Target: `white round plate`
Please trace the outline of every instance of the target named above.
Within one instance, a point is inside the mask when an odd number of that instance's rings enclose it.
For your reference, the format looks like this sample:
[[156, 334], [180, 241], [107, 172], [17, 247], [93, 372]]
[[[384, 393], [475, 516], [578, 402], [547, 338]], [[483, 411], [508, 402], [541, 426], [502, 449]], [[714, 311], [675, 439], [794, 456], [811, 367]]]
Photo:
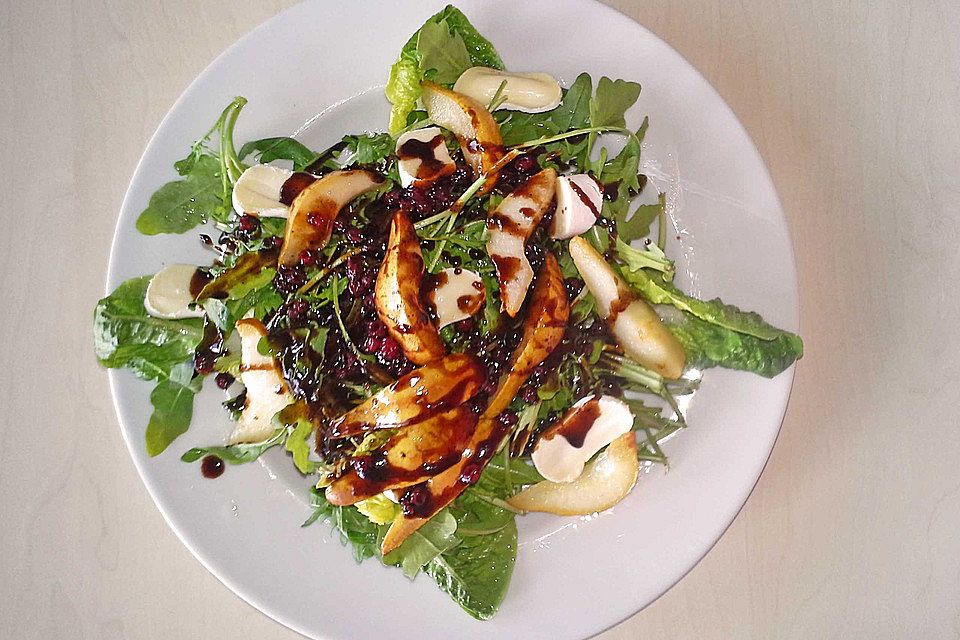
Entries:
[[[686, 411], [690, 428], [666, 444], [672, 465], [668, 473], [659, 467], [644, 475], [631, 495], [616, 507], [593, 518], [521, 517], [520, 548], [509, 592], [496, 618], [482, 623], [467, 616], [424, 575], [410, 583], [400, 572], [371, 560], [359, 565], [325, 524], [299, 528], [309, 513], [307, 486], [282, 451], [272, 450], [257, 463], [230, 468], [216, 481], [202, 479], [198, 466], [178, 461], [188, 447], [221, 442], [231, 428], [219, 404], [224, 395], [209, 383], [196, 403], [193, 427], [153, 460], [145, 455], [143, 433], [150, 414], [149, 386], [126, 372], [110, 372], [114, 397], [124, 435], [142, 479], [172, 528], [202, 563], [238, 595], [278, 621], [312, 638], [519, 638], [580, 639], [598, 633], [637, 612], [677, 582], [711, 548], [744, 504], [771, 451], [786, 407], [793, 376], [792, 369], [775, 379], [711, 369]], [[757, 310], [778, 327], [798, 329], [798, 296], [790, 238], [770, 177], [750, 139], [726, 104], [699, 74], [670, 47], [642, 27], [605, 6], [581, 0], [502, 1], [461, 0], [458, 5], [501, 54], [509, 69], [551, 72], [568, 86], [580, 72], [639, 81], [644, 91], [627, 119], [635, 127], [646, 113], [651, 121], [644, 151], [644, 169], [669, 197], [672, 226], [668, 252], [678, 260], [681, 285], [691, 292]], [[382, 90], [389, 68], [410, 35], [445, 2], [366, 0], [358, 2], [313, 2], [295, 6], [246, 35], [208, 67], [173, 106], [146, 149], [126, 195], [116, 233], [108, 280], [110, 291], [126, 278], [153, 273], [168, 263], [209, 263], [212, 254], [202, 249], [196, 235], [145, 237], [135, 232], [135, 220], [154, 190], [175, 176], [172, 166], [210, 126], [235, 94], [250, 99], [237, 127], [237, 141], [292, 133], [313, 149], [323, 149], [346, 133], [385, 129], [389, 109]]]

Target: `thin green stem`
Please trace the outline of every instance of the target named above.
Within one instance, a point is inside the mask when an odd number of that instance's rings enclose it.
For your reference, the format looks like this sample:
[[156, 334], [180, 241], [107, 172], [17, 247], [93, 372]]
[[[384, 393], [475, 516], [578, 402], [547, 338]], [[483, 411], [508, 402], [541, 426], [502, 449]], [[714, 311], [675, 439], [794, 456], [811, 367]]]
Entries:
[[347, 330], [343, 321], [337, 291], [339, 283], [339, 277], [335, 273], [333, 287], [334, 291], [333, 302], [334, 313], [341, 333], [345, 341], [351, 350], [359, 359], [363, 360], [363, 355], [353, 342]]
[[502, 80], [495, 93], [492, 97], [487, 106], [487, 111], [492, 112], [498, 108], [506, 99], [506, 97], [502, 95], [508, 81]]
[[347, 251], [322, 269], [315, 275], [297, 291], [298, 295], [303, 295], [307, 293], [328, 275], [337, 267], [353, 256], [360, 253], [364, 250], [359, 247], [354, 247]]
[[624, 127], [601, 126], [599, 127], [591, 127], [573, 130], [547, 137], [543, 137], [514, 145], [512, 149], [522, 149], [534, 147], [564, 140], [570, 138], [592, 133], [617, 133], [629, 137], [636, 137], [635, 133]]

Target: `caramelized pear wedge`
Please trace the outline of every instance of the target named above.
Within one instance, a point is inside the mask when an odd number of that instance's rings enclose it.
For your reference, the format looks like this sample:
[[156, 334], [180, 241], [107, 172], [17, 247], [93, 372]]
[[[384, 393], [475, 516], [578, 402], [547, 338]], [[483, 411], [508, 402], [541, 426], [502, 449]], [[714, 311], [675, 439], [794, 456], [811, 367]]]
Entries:
[[284, 239], [279, 258], [279, 264], [286, 266], [296, 264], [302, 251], [322, 249], [329, 240], [334, 222], [341, 209], [359, 196], [379, 186], [383, 181], [382, 177], [373, 172], [364, 170], [342, 170], [332, 172], [320, 178], [302, 190], [292, 202], [285, 229]]
[[420, 291], [424, 270], [424, 263], [415, 230], [408, 217], [400, 210], [393, 215], [386, 254], [378, 274], [375, 289], [375, 302], [379, 318], [387, 328], [389, 333], [400, 345], [407, 358], [416, 364], [423, 365], [442, 357], [446, 352], [446, 348], [421, 299]]
[[353, 459], [344, 474], [335, 480], [326, 490], [326, 498], [331, 504], [343, 506], [350, 505], [388, 490], [399, 489], [420, 483], [450, 467], [458, 461], [477, 425], [478, 417], [468, 405], [461, 405], [451, 410], [432, 417], [401, 430], [384, 444], [382, 448], [368, 455]]
[[557, 175], [555, 170], [547, 168], [534, 175], [504, 198], [487, 219], [488, 240], [485, 248], [496, 266], [502, 305], [509, 316], [515, 317], [522, 305], [533, 277], [533, 270], [525, 254], [526, 243], [553, 200]]
[[486, 173], [492, 173], [477, 194], [484, 195], [492, 189], [497, 177], [496, 172], [491, 171], [504, 154], [499, 126], [485, 106], [473, 98], [444, 88], [431, 82], [423, 82], [421, 98], [429, 118], [436, 124], [452, 132], [458, 137], [464, 157], [477, 176]]
[[323, 435], [332, 439], [355, 436], [378, 429], [389, 428], [401, 428], [418, 423], [463, 404], [475, 394], [486, 380], [486, 372], [483, 366], [470, 354], [453, 354], [406, 374], [333, 422]]
[[384, 555], [396, 548], [431, 517], [449, 504], [468, 487], [479, 479], [481, 472], [511, 429], [503, 425], [497, 418], [510, 404], [535, 367], [545, 360], [561, 341], [568, 321], [570, 309], [559, 265], [555, 257], [549, 252], [533, 291], [528, 313], [525, 319], [521, 341], [511, 357], [509, 370], [500, 380], [460, 460], [453, 466], [427, 481], [422, 487], [428, 496], [418, 515], [410, 516], [400, 515], [391, 525], [382, 543], [381, 550]]
[[685, 353], [683, 347], [677, 339], [665, 326], [653, 308], [633, 293], [628, 286], [598, 252], [582, 236], [570, 239], [569, 248], [571, 256], [587, 287], [596, 300], [598, 313], [602, 316], [624, 352], [630, 358], [670, 379], [678, 379], [682, 374], [685, 363]]
[[260, 354], [258, 347], [260, 340], [267, 335], [267, 330], [261, 322], [255, 319], [242, 319], [236, 322], [235, 330], [241, 341], [241, 356], [240, 379], [246, 389], [245, 403], [235, 428], [229, 439], [229, 444], [261, 442], [274, 433], [273, 416], [294, 401], [293, 397], [274, 356]]
[[634, 432], [628, 432], [618, 437], [591, 462], [587, 464], [582, 474], [573, 482], [559, 482], [543, 481], [529, 487], [507, 500], [512, 507], [525, 511], [544, 512], [563, 516], [586, 515], [605, 510], [620, 502], [633, 488], [638, 477], [639, 467]]

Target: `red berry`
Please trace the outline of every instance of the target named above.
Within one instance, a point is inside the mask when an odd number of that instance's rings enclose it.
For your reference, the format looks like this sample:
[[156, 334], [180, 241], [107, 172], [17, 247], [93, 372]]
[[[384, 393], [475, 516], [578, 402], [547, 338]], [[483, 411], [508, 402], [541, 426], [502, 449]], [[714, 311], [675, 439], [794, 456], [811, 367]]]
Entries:
[[478, 481], [482, 470], [479, 464], [475, 464], [471, 463], [464, 466], [458, 479], [465, 484], [472, 485]]
[[239, 219], [238, 225], [241, 231], [249, 233], [257, 229], [259, 225], [259, 220], [255, 217], [244, 213]]
[[316, 264], [316, 258], [315, 254], [311, 251], [307, 250], [300, 251], [298, 258], [298, 262], [307, 268]]
[[215, 359], [213, 355], [208, 353], [203, 353], [195, 355], [194, 362], [195, 369], [199, 374], [204, 375], [211, 373], [213, 371]]
[[311, 225], [318, 227], [324, 226], [326, 222], [324, 215], [320, 212], [313, 211], [315, 212], [310, 212], [307, 216], [307, 222]]
[[233, 376], [227, 373], [219, 373], [215, 379], [216, 385], [221, 389], [225, 390], [230, 387], [234, 380]]
[[398, 342], [391, 337], [386, 337], [383, 341], [379, 351], [380, 356], [384, 361], [391, 362], [400, 359], [403, 355], [402, 349]]
[[527, 154], [518, 156], [514, 161], [515, 168], [520, 172], [529, 174], [535, 172], [538, 167], [535, 158]]

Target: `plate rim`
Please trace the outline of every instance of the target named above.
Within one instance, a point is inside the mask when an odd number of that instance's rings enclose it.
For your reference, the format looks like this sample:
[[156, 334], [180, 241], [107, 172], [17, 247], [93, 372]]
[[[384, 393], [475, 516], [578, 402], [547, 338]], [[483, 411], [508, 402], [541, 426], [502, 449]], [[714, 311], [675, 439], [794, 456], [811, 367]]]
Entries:
[[[217, 571], [191, 541], [185, 531], [175, 525], [168, 506], [158, 497], [157, 478], [152, 478], [134, 450], [142, 443], [132, 441], [133, 431], [126, 428], [121, 409], [118, 385], [120, 370], [108, 369], [108, 376], [111, 398], [120, 431], [132, 462], [152, 501], [161, 514], [166, 524], [197, 561], [222, 584], [243, 601], [276, 622], [306, 638], [324, 638], [332, 636], [317, 636], [295, 619], [285, 617], [264, 601], [234, 580]], [[309, 0], [303, 0], [272, 15], [237, 38], [212, 59], [182, 90], [155, 127], [130, 175], [117, 215], [103, 289], [108, 296], [119, 283], [118, 270], [118, 244], [128, 231], [122, 228], [123, 214], [133, 204], [135, 180], [158, 141], [160, 133], [194, 89], [220, 62], [243, 44], [286, 15], [316, 3]], [[783, 222], [789, 252], [782, 259], [789, 268], [793, 293], [793, 314], [788, 323], [799, 330], [802, 299], [796, 264], [796, 253], [788, 219], [769, 168], [752, 137], [725, 99], [692, 63], [669, 43], [651, 30], [625, 13], [598, 0], [578, 0], [589, 5], [588, 10], [606, 12], [609, 17], [629, 23], [631, 28], [640, 30], [674, 55], [686, 66], [726, 111], [742, 136], [756, 154], [765, 179], [771, 187], [773, 200], [778, 216]], [[695, 560], [656, 596], [610, 621], [604, 621], [589, 637], [600, 635], [637, 615], [670, 591], [697, 567], [716, 546], [746, 507], [769, 463], [780, 436], [794, 387], [796, 367], [796, 362], [778, 376], [788, 378], [776, 428], [762, 463], [742, 498], [738, 498], [739, 506], [710, 544], [705, 547]]]

